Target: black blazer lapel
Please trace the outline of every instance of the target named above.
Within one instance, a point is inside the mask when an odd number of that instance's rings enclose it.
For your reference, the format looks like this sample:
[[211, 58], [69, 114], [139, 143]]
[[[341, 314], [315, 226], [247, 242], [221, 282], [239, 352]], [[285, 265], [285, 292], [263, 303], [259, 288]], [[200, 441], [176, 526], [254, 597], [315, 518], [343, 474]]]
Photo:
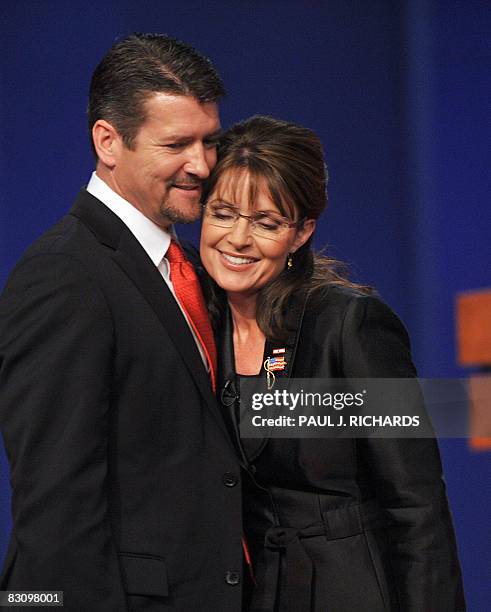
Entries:
[[[289, 331], [285, 341], [266, 341], [263, 357], [263, 370], [267, 378], [270, 370], [268, 387], [277, 379], [281, 379], [290, 378], [294, 368], [294, 363], [297, 356], [297, 348], [304, 314], [307, 300], [307, 296], [303, 292], [293, 299], [285, 319], [285, 327]], [[256, 459], [263, 451], [267, 444], [273, 431], [273, 427], [269, 428], [263, 428], [264, 434], [263, 438], [249, 439], [247, 442], [248, 455], [251, 461]], [[249, 442], [256, 442], [254, 446]]]
[[[261, 428], [262, 436], [255, 438], [240, 438], [240, 426], [238, 413], [241, 414], [240, 403], [240, 391], [238, 387], [235, 370], [235, 360], [233, 346], [233, 324], [230, 310], [227, 306], [226, 313], [218, 344], [219, 350], [219, 380], [220, 398], [228, 428], [244, 461], [247, 463], [255, 460], [264, 449], [272, 433], [272, 428]], [[307, 299], [303, 294], [295, 299], [288, 313], [285, 323], [289, 332], [285, 341], [281, 342], [266, 341], [263, 357], [263, 367], [260, 374], [266, 379], [265, 363], [275, 357], [284, 359], [284, 368], [273, 370], [274, 378], [290, 378], [296, 356], [299, 337]]]
[[285, 342], [277, 341], [266, 341], [263, 359], [264, 368], [266, 371], [266, 364], [267, 360], [271, 361], [272, 358], [284, 356], [284, 368], [277, 370], [272, 370], [276, 378], [290, 378], [294, 369], [295, 360], [298, 356], [297, 351], [299, 339], [308, 297], [305, 292], [301, 292], [298, 296], [294, 297], [285, 318], [285, 326], [288, 332]]
[[111, 256], [117, 264], [132, 281], [153, 309], [180, 354], [198, 388], [216, 416], [220, 426], [224, 429], [223, 420], [219, 412], [211, 387], [209, 379], [193, 337], [174, 297], [159, 273], [140, 244], [122, 221], [96, 198], [82, 189], [70, 213], [88, 226], [100, 242], [112, 250]]

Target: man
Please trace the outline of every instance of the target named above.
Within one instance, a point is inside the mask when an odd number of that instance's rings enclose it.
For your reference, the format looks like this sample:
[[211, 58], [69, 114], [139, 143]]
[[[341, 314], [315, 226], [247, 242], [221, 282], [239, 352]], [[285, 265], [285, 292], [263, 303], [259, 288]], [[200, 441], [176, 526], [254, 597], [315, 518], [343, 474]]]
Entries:
[[171, 229], [174, 222], [193, 222], [199, 217], [202, 184], [215, 164], [219, 123], [217, 102], [225, 91], [211, 63], [189, 46], [163, 35], [134, 35], [115, 44], [96, 69], [91, 82], [88, 116], [97, 163], [87, 188], [82, 190], [69, 214], [28, 250], [12, 273], [0, 303], [0, 421], [10, 465], [13, 494], [13, 532], [0, 584], [0, 590], [64, 591], [64, 608], [71, 611], [232, 611], [241, 609], [241, 524], [239, 467], [214, 398], [215, 346], [200, 294], [184, 297], [180, 286], [198, 290]]

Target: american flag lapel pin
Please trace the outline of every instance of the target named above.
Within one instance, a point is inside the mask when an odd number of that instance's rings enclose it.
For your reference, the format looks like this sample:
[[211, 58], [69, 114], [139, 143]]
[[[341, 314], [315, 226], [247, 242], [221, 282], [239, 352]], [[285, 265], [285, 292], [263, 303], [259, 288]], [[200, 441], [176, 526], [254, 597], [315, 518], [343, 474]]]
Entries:
[[285, 360], [285, 356], [286, 348], [277, 348], [272, 350], [273, 357], [269, 357], [269, 367], [270, 371], [279, 371], [284, 370], [287, 364]]
[[264, 369], [266, 370], [267, 374], [268, 389], [270, 389], [274, 386], [275, 379], [274, 371], [283, 371], [287, 365], [284, 354], [286, 350], [285, 348], [279, 348], [277, 349], [273, 349], [272, 354], [273, 356], [267, 358], [264, 363]]

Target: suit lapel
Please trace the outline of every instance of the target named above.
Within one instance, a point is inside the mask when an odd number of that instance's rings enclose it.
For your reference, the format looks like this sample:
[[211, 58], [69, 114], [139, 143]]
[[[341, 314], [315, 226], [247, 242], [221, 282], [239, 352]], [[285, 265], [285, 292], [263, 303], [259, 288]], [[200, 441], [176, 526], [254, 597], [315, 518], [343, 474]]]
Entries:
[[201, 392], [210, 403], [214, 403], [209, 379], [194, 339], [179, 307], [175, 299], [157, 268], [150, 261], [147, 255], [139, 244], [135, 245], [136, 240], [128, 230], [122, 233], [119, 246], [112, 256], [114, 260], [132, 281], [142, 294], [153, 309], [187, 366]]
[[70, 213], [82, 221], [93, 232], [100, 242], [112, 250], [111, 256], [115, 262], [131, 280], [152, 308], [171, 339], [176, 349], [180, 354], [195, 383], [217, 419], [222, 429], [225, 427], [212, 391], [210, 381], [192, 334], [176, 301], [161, 275], [140, 244], [122, 221], [97, 199], [83, 189], [77, 199]]
[[218, 341], [218, 395], [221, 406], [224, 419], [231, 438], [240, 457], [244, 466], [247, 464], [247, 458], [242, 441], [240, 437], [239, 421], [240, 415], [240, 401], [239, 392], [235, 370], [235, 361], [233, 345], [233, 326], [231, 312], [227, 306]]

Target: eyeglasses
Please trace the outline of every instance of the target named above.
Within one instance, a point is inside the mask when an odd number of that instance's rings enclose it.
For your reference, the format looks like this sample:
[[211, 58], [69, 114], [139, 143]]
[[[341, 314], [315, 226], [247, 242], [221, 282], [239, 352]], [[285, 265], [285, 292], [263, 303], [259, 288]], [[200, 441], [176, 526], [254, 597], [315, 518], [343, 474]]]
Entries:
[[287, 218], [272, 212], [263, 212], [257, 211], [250, 215], [241, 214], [240, 209], [228, 203], [219, 200], [215, 200], [204, 204], [205, 218], [210, 225], [225, 228], [232, 228], [237, 222], [239, 218], [243, 218], [250, 222], [251, 232], [255, 235], [271, 239], [279, 238], [287, 231], [292, 228], [297, 228], [303, 223], [304, 219], [297, 222], [291, 221]]

